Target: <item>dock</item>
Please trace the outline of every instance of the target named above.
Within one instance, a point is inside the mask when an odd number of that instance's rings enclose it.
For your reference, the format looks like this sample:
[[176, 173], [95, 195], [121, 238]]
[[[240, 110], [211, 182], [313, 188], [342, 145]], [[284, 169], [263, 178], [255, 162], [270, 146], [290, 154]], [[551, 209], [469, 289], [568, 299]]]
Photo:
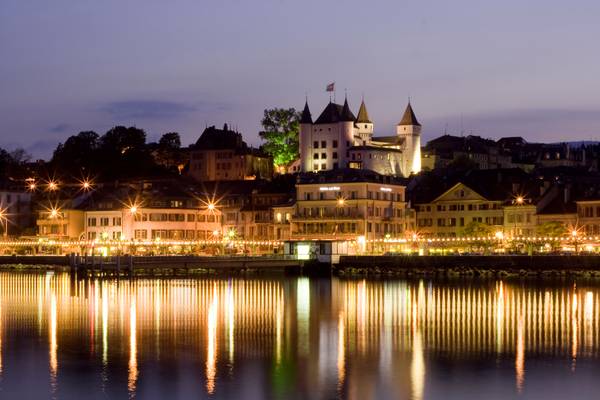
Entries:
[[125, 275], [130, 276], [151, 275], [174, 275], [196, 273], [232, 273], [255, 272], [274, 272], [301, 273], [305, 262], [291, 257], [277, 255], [261, 256], [197, 256], [193, 255], [173, 256], [139, 256], [125, 255], [102, 257], [104, 256], [85, 256], [71, 254], [67, 255], [45, 255], [41, 256], [23, 255], [0, 256], [0, 269], [37, 269], [67, 271], [83, 275], [93, 275], [114, 276]]

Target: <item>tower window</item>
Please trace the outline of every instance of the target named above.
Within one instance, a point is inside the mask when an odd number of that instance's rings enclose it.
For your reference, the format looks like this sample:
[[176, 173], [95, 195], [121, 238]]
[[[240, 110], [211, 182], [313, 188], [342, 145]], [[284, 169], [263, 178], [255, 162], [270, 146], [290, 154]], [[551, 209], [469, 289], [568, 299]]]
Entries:
[[318, 141], [314, 141], [313, 147], [315, 148], [319, 148], [319, 143]]
[[367, 124], [365, 124], [364, 126], [365, 130], [367, 128]]

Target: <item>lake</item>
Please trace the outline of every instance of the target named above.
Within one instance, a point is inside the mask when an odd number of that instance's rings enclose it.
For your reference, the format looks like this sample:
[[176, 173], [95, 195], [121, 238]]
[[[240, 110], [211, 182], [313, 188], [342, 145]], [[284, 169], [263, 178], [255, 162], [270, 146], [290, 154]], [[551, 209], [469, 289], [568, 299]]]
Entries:
[[1, 272], [0, 277], [0, 398], [111, 399], [186, 399], [190, 398], [243, 399], [509, 399], [552, 399], [595, 398], [600, 391], [600, 339], [599, 334], [600, 280], [562, 280], [390, 279], [313, 279], [281, 276], [269, 277], [77, 280], [68, 274]]

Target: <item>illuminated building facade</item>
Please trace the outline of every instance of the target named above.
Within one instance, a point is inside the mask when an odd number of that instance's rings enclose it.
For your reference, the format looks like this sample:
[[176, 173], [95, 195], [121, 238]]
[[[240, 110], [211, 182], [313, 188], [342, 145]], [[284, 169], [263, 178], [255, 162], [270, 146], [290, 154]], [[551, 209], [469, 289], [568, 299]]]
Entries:
[[374, 125], [369, 116], [364, 101], [362, 102], [357, 116], [352, 113], [346, 99], [343, 106], [330, 102], [317, 119], [313, 122], [307, 102], [301, 115], [299, 140], [302, 172], [309, 172], [333, 170], [343, 168], [351, 168], [371, 170], [384, 175], [402, 176], [407, 177], [412, 173], [421, 172], [421, 147], [420, 143], [421, 126], [414, 113], [410, 102], [407, 106], [401, 120], [396, 126], [395, 135], [374, 137]]
[[462, 183], [457, 183], [448, 190], [428, 202], [415, 205], [417, 217], [417, 230], [419, 235], [437, 237], [452, 237], [461, 236], [465, 230], [477, 223], [484, 224], [494, 230], [502, 230], [504, 225], [503, 201], [488, 199]]
[[241, 134], [228, 128], [226, 123], [223, 129], [218, 129], [213, 126], [206, 128], [195, 144], [191, 146], [188, 175], [198, 181], [229, 181], [253, 179], [270, 179], [273, 172], [273, 163], [272, 159], [258, 150], [250, 148], [243, 140]]
[[355, 240], [359, 237], [369, 240], [392, 236], [401, 237], [414, 230], [414, 212], [406, 206], [405, 187], [399, 180], [370, 171], [351, 169], [334, 170], [300, 175], [296, 187], [296, 204], [291, 220], [291, 238], [299, 240], [309, 239], [330, 240]]

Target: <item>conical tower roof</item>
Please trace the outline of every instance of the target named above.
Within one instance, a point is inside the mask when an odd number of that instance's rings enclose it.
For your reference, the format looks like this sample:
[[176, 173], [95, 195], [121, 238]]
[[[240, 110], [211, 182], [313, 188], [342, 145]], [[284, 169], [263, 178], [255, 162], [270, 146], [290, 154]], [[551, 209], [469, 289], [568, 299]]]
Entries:
[[372, 123], [372, 122], [369, 117], [364, 100], [361, 103], [356, 121], [358, 123]]
[[347, 98], [346, 98], [342, 109], [340, 117], [340, 121], [352, 121], [352, 122], [356, 120], [356, 118], [352, 112], [351, 111], [348, 104]]
[[421, 124], [419, 123], [413, 110], [410, 102], [409, 102], [402, 118], [398, 125], [406, 125], [421, 126]]
[[304, 108], [301, 115], [300, 123], [303, 124], [312, 124], [312, 118], [307, 101], [306, 100]]

